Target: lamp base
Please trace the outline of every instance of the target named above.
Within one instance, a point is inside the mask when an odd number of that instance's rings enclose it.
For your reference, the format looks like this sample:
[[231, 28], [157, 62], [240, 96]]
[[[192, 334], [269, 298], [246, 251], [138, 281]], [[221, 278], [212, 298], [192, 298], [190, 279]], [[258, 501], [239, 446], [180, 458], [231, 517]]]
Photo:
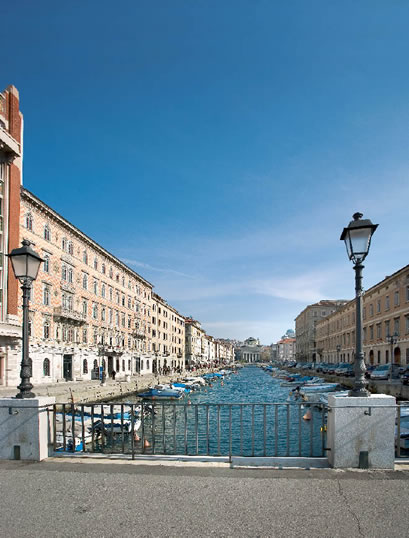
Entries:
[[349, 396], [352, 397], [368, 397], [372, 394], [369, 391], [364, 388], [354, 388], [349, 391]]

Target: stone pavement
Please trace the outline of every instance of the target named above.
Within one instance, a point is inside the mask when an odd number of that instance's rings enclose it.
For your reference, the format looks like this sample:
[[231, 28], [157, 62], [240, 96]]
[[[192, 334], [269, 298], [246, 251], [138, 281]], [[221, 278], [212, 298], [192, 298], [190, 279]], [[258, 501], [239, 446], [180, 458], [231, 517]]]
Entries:
[[329, 469], [311, 470], [232, 469], [226, 464], [208, 463], [189, 466], [181, 462], [149, 465], [145, 462], [116, 461], [54, 458], [40, 463], [30, 463], [11, 461], [0, 462], [1, 525], [0, 535], [8, 538], [43, 537], [134, 537], [241, 537], [386, 538], [409, 536], [407, 509], [409, 498], [409, 471], [337, 471]]

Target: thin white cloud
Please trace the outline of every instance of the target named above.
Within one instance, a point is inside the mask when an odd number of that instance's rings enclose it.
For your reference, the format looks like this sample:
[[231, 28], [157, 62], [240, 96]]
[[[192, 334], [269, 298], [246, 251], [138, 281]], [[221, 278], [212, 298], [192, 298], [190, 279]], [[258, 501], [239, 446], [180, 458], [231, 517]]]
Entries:
[[191, 279], [195, 279], [197, 277], [179, 271], [167, 268], [163, 268], [155, 267], [149, 264], [135, 260], [126, 258], [121, 258], [123, 262], [128, 264], [134, 267], [144, 268], [144, 269], [162, 273], [173, 274], [171, 275], [179, 276]]

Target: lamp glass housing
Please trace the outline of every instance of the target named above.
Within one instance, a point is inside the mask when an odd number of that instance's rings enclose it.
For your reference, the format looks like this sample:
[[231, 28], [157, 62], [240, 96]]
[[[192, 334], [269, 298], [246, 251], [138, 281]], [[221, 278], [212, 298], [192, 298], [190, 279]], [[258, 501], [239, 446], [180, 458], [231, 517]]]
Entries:
[[23, 241], [23, 245], [21, 248], [15, 249], [9, 254], [14, 272], [16, 278], [21, 281], [25, 279], [36, 280], [40, 266], [43, 260], [34, 250], [29, 247], [30, 243], [27, 241]]

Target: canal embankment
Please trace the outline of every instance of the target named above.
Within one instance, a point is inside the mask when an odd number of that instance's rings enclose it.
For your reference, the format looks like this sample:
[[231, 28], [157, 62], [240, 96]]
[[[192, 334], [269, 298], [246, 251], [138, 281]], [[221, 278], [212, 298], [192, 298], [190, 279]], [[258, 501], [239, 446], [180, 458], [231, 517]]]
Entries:
[[[131, 397], [138, 392], [146, 389], [159, 383], [167, 383], [174, 382], [178, 379], [187, 375], [202, 375], [208, 371], [204, 369], [191, 373], [185, 372], [181, 374], [173, 374], [156, 376], [152, 374], [140, 376], [132, 376], [129, 381], [108, 379], [104, 385], [99, 381], [75, 382], [68, 382], [62, 381], [54, 384], [40, 385], [35, 386], [33, 390], [36, 396], [47, 396], [56, 398], [56, 404], [63, 403], [73, 403], [78, 404], [95, 402], [105, 402], [127, 397]], [[14, 396], [18, 392], [17, 388], [6, 387], [0, 389], [0, 397], [5, 397]]]
[[[367, 389], [373, 394], [384, 394], [393, 396], [399, 400], [408, 401], [409, 399], [409, 385], [403, 385], [400, 380], [394, 380], [391, 382], [387, 380], [379, 380], [375, 381], [367, 378], [368, 384]], [[354, 377], [341, 377], [336, 375], [321, 373], [323, 372], [315, 373], [311, 373], [311, 370], [297, 370], [297, 373], [301, 373], [303, 375], [317, 375], [322, 378], [327, 382], [335, 383], [339, 383], [349, 389], [354, 387]]]

